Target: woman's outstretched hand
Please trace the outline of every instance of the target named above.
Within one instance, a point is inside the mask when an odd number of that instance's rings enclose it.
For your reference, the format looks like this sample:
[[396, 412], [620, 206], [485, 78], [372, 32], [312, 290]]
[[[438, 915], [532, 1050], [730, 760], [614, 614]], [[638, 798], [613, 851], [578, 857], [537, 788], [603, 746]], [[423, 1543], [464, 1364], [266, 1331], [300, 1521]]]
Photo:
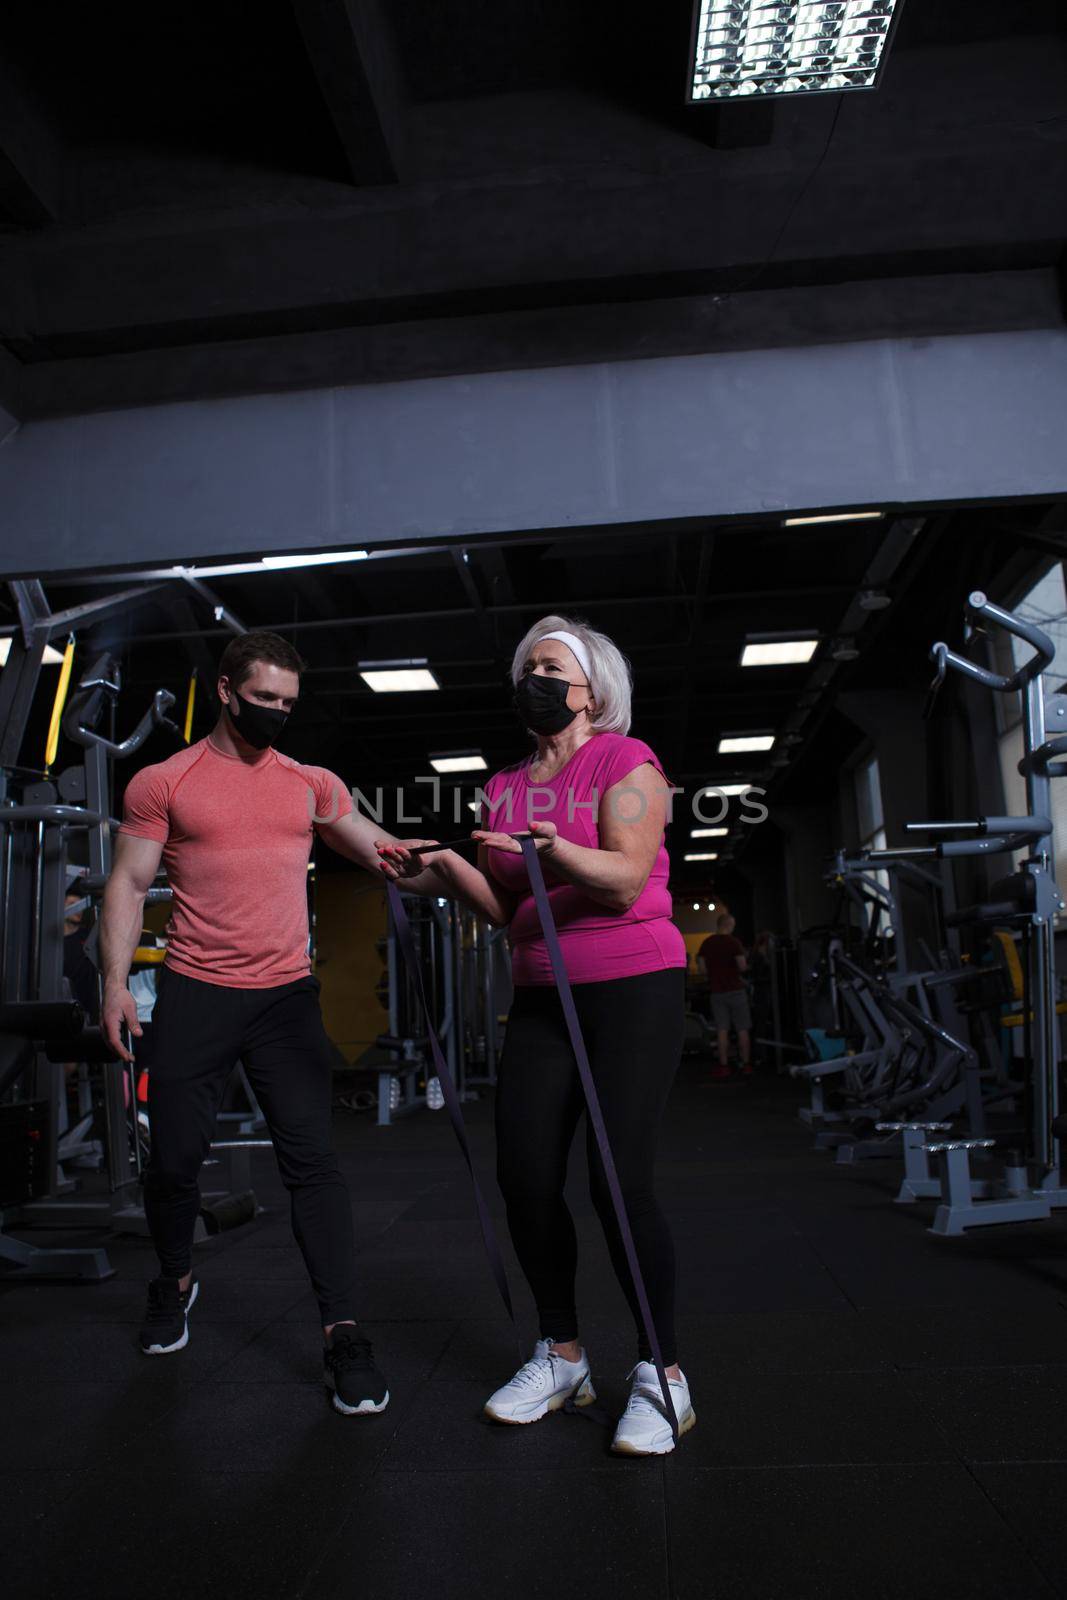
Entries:
[[426, 864], [417, 853], [420, 847], [438, 843], [438, 841], [427, 839], [417, 839], [394, 843], [387, 843], [383, 841], [375, 841], [375, 847], [379, 854], [379, 865], [384, 876], [394, 880], [418, 876], [424, 869]]
[[[558, 830], [555, 824], [549, 821], [535, 821], [530, 824], [529, 832], [533, 836], [538, 853], [551, 855], [558, 843]], [[522, 846], [520, 840], [509, 833], [480, 830], [473, 830], [471, 837], [488, 847], [517, 853], [521, 853]]]

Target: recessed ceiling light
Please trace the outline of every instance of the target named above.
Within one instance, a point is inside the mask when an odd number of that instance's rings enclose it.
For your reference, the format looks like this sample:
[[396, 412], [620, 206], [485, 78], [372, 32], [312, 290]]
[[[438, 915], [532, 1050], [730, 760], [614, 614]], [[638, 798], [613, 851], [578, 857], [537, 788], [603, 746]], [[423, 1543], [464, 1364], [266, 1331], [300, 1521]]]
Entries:
[[448, 773], [487, 770], [487, 764], [481, 754], [476, 752], [441, 754], [430, 757], [430, 764], [437, 773]]
[[690, 835], [691, 838], [713, 837], [722, 837], [727, 835], [729, 831], [726, 827], [705, 827], [692, 829]]
[[782, 527], [791, 527], [884, 519], [885, 513], [881, 511], [856, 511], [852, 512], [791, 517], [783, 519]]
[[719, 754], [768, 751], [774, 746], [775, 735], [762, 733], [722, 737], [717, 748]]
[[692, 908], [695, 912], [700, 910], [699, 902], [694, 902]]
[[744, 794], [754, 787], [753, 782], [735, 783], [712, 783], [707, 784], [706, 789], [717, 791], [721, 796], [730, 797]]
[[701, 853], [688, 853], [684, 855], [684, 861], [688, 862], [703, 861], [710, 861], [718, 859], [718, 853], [714, 852], [705, 852]]
[[716, 908], [716, 902], [709, 902], [707, 905], [707, 911], [710, 912], [714, 911]]
[[359, 672], [362, 679], [374, 692], [414, 692], [440, 689], [439, 682], [423, 661], [418, 663], [360, 663]]
[[480, 812], [481, 807], [479, 801], [468, 801], [467, 806], [469, 810], [475, 813]]
[[793, 0], [789, 3], [775, 3], [771, 0], [699, 0], [695, 15], [689, 98], [696, 101], [870, 89], [876, 86], [899, 0]]
[[[42, 664], [47, 665], [54, 665], [61, 664], [64, 658], [62, 653], [50, 645], [46, 645], [43, 653]], [[11, 637], [0, 637], [0, 666], [5, 665], [9, 657], [11, 646]]]
[[811, 660], [820, 642], [817, 636], [807, 635], [749, 636], [743, 648], [740, 663], [741, 667], [755, 667], [805, 664]]

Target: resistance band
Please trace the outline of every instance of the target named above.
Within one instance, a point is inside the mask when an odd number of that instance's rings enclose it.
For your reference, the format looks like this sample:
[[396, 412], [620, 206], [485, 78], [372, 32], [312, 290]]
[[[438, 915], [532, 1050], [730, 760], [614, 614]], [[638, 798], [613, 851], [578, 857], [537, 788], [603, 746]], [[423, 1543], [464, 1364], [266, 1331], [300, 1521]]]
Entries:
[[[520, 843], [578, 1071], [590, 1121], [595, 1136], [635, 1292], [645, 1335], [651, 1350], [669, 1423], [676, 1443], [679, 1437], [677, 1417], [665, 1370], [659, 1342], [592, 1073], [533, 835], [513, 835]], [[459, 1099], [437, 1040], [402, 898], [392, 879], [386, 885], [401, 948], [421, 1002], [434, 1063], [441, 1082], [452, 1123], [471, 1177], [483, 1238], [493, 1275], [513, 1323], [514, 1315], [501, 1252], [473, 1166]]]

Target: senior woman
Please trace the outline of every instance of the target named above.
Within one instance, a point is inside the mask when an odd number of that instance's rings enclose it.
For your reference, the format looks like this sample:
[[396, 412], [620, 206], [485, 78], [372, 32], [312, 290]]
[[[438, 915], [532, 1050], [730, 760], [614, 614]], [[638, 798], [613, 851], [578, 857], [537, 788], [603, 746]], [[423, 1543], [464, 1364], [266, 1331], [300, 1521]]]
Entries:
[[[580, 1341], [575, 1299], [576, 1233], [564, 1196], [568, 1155], [584, 1106], [578, 1074], [516, 831], [533, 832], [595, 1080], [681, 1433], [695, 1422], [688, 1384], [677, 1363], [674, 1317], [675, 1262], [671, 1235], [654, 1193], [653, 1173], [659, 1124], [682, 1051], [686, 946], [671, 917], [664, 829], [670, 786], [650, 746], [629, 736], [631, 683], [627, 661], [609, 638], [578, 621], [550, 615], [531, 628], [516, 650], [512, 670], [516, 707], [537, 748], [526, 759], [493, 775], [484, 788], [477, 868], [452, 853], [437, 855], [437, 867], [456, 893], [510, 932], [515, 990], [499, 1067], [496, 1106], [498, 1174], [514, 1248], [536, 1302], [541, 1335], [528, 1362], [487, 1400], [486, 1413], [500, 1422], [530, 1424], [571, 1400], [581, 1405], [595, 1398], [587, 1355]], [[659, 1455], [674, 1444], [597, 1146], [587, 1129], [591, 1191], [614, 1267], [637, 1326], [637, 1356], [628, 1403], [615, 1432], [613, 1449], [622, 1454]], [[382, 849], [389, 875], [404, 875], [419, 859], [404, 845]]]

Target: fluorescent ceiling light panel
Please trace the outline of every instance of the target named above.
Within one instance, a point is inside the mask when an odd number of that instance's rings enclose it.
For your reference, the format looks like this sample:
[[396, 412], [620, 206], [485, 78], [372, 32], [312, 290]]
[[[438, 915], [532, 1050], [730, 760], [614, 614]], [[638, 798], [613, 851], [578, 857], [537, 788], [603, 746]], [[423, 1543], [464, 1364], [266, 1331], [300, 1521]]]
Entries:
[[773, 746], [776, 738], [773, 734], [751, 734], [747, 735], [726, 736], [720, 739], [718, 753], [722, 754], [769, 751]]
[[437, 773], [449, 773], [487, 770], [487, 764], [481, 754], [474, 752], [446, 754], [430, 757], [430, 764]]
[[[50, 645], [46, 645], [41, 664], [48, 665], [62, 664], [64, 654]], [[12, 642], [10, 637], [2, 637], [0, 641], [0, 666], [6, 664], [9, 656]]]
[[752, 782], [740, 783], [717, 783], [713, 782], [708, 784], [707, 788], [713, 790], [726, 797], [741, 795], [746, 793], [755, 786]]
[[744, 645], [740, 663], [742, 667], [755, 667], [805, 664], [811, 660], [820, 642], [817, 637], [786, 637], [775, 639], [749, 639]]
[[715, 852], [709, 852], [699, 853], [686, 853], [683, 859], [687, 862], [710, 861], [717, 860], [719, 855]]
[[691, 829], [690, 838], [715, 837], [726, 837], [729, 831], [726, 827], [707, 827]]
[[875, 510], [791, 517], [783, 519], [783, 526], [789, 527], [876, 520], [884, 520], [885, 512]]
[[424, 666], [360, 670], [360, 676], [373, 691], [381, 693], [398, 692], [415, 692], [427, 690], [438, 690], [440, 686], [432, 671]]
[[144, 576], [172, 576], [202, 578], [215, 576], [246, 575], [283, 569], [336, 564], [369, 559], [369, 553], [366, 549], [346, 552], [266, 557], [257, 560], [204, 566], [178, 564], [167, 569], [151, 570], [140, 575]]
[[874, 89], [894, 20], [903, 0], [737, 0], [699, 0], [695, 16], [689, 99], [696, 102], [806, 93]]
[[368, 553], [365, 549], [352, 551], [276, 556], [265, 556], [261, 558], [262, 566], [269, 568], [295, 568], [342, 563], [367, 559]]

